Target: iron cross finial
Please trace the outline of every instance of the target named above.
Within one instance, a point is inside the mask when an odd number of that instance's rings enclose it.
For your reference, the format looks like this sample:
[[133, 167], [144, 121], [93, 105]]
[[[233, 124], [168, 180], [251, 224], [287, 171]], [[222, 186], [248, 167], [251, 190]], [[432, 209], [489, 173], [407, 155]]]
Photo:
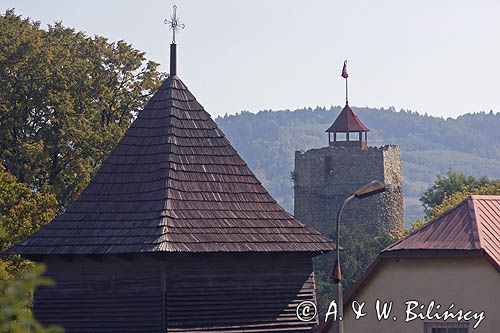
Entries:
[[176, 33], [179, 29], [183, 29], [185, 28], [185, 24], [179, 22], [179, 18], [177, 17], [176, 12], [177, 7], [175, 4], [173, 7], [173, 13], [170, 19], [166, 19], [165, 18], [164, 23], [169, 25], [173, 33], [173, 38], [172, 43], [175, 44], [176, 42], [175, 38], [176, 34]]

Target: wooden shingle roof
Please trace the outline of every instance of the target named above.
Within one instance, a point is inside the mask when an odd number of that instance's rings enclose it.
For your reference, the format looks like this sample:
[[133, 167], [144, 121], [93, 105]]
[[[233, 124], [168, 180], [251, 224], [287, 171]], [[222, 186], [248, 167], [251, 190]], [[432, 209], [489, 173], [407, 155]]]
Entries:
[[246, 252], [301, 251], [320, 252], [334, 249], [334, 244], [318, 232], [296, 220], [279, 206], [257, 179], [211, 118], [176, 75], [168, 77], [130, 127], [79, 198], [55, 219], [14, 247], [10, 252], [27, 255], [60, 254], [91, 254], [159, 252]]

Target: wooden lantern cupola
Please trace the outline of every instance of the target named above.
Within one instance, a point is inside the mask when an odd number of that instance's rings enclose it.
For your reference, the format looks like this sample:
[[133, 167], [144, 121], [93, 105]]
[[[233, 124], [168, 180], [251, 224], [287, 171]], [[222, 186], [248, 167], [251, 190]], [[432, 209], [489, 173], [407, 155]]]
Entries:
[[369, 130], [360, 120], [347, 103], [334, 122], [326, 131], [328, 134], [330, 147], [343, 147], [367, 149], [367, 134]]

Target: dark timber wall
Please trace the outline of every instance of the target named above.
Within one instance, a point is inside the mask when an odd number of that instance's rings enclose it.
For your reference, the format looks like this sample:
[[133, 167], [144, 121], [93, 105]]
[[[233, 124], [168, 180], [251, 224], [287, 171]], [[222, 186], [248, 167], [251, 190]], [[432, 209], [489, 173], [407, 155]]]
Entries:
[[237, 254], [205, 255], [168, 255], [167, 259], [154, 259], [143, 256], [127, 260], [114, 257], [96, 261], [85, 259], [75, 259], [71, 262], [56, 259], [46, 260], [49, 276], [57, 282], [57, 286], [42, 288], [35, 293], [34, 313], [43, 324], [59, 324], [69, 332], [194, 332], [308, 332], [317, 322], [300, 322], [295, 315], [296, 305], [304, 300], [315, 301], [314, 281], [310, 254]]
[[56, 324], [64, 327], [66, 333], [77, 332], [85, 333], [98, 332], [162, 332], [162, 324], [161, 262], [145, 258], [129, 261], [113, 257], [100, 261], [78, 258], [71, 262], [55, 259], [45, 260], [48, 270], [46, 275], [56, 282], [56, 287], [44, 287], [36, 291], [34, 301], [34, 315], [44, 324]]

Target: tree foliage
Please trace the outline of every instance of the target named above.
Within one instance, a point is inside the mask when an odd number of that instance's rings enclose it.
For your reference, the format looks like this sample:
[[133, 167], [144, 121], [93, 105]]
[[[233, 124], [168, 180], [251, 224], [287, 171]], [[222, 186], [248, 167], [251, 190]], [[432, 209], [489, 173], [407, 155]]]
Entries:
[[[486, 184], [479, 187], [472, 187], [465, 185], [455, 191], [449, 191], [444, 197], [439, 204], [433, 206], [423, 219], [419, 219], [411, 223], [411, 229], [407, 232], [417, 230], [430, 221], [442, 215], [448, 210], [453, 208], [472, 195], [500, 195], [500, 180], [488, 180], [484, 183]], [[481, 182], [481, 179], [474, 179], [470, 184], [476, 184]], [[428, 189], [431, 190], [434, 186]], [[437, 177], [442, 179], [443, 177]]]
[[44, 30], [40, 28], [40, 24], [16, 15], [12, 9], [0, 16], [0, 95], [0, 160], [7, 170], [35, 191], [41, 190], [55, 193], [61, 206], [73, 200], [86, 185], [94, 172], [122, 136], [135, 114], [141, 109], [153, 90], [157, 88], [162, 78], [154, 62], [145, 60], [144, 54], [122, 41], [111, 43], [105, 38], [99, 36], [89, 37], [57, 23]]
[[[16, 15], [13, 10], [7, 10], [0, 18], [0, 228], [0, 251], [7, 249], [51, 220], [60, 208], [75, 198], [86, 185], [95, 171], [116, 144], [149, 97], [163, 79], [163, 75], [157, 71], [157, 63], [145, 60], [145, 55], [122, 41], [111, 43], [105, 37], [96, 36], [92, 37], [65, 27], [60, 22], [41, 30], [40, 24]], [[31, 316], [30, 309], [32, 292], [37, 286], [46, 285], [49, 281], [41, 277], [43, 268], [16, 256], [2, 257], [0, 264], [0, 332], [57, 332], [55, 328], [46, 330]]]
[[[61, 328], [53, 327], [45, 328], [32, 316], [30, 308], [32, 291], [39, 286], [44, 286], [53, 284], [50, 280], [41, 277], [44, 270], [44, 265], [38, 265], [25, 269], [12, 278], [0, 261], [0, 332], [11, 333], [50, 333], [63, 332]], [[0, 229], [0, 238], [3, 232]]]
[[[4, 251], [47, 223], [55, 216], [57, 209], [57, 201], [54, 194], [46, 194], [40, 191], [33, 192], [27, 184], [20, 183], [13, 175], [5, 171], [4, 167], [0, 163], [0, 252]], [[41, 277], [44, 267], [22, 259], [16, 255], [1, 257], [0, 264], [0, 332], [25, 333], [31, 332], [42, 333], [61, 332], [55, 328], [45, 329], [32, 317], [30, 308], [32, 300], [32, 292], [36, 287], [50, 284], [49, 280]]]
[[446, 196], [440, 204], [435, 206], [430, 213], [427, 220], [431, 220], [443, 214], [450, 209], [451, 209], [472, 195], [500, 195], [500, 179], [495, 181], [491, 181], [487, 184], [482, 186], [478, 188], [474, 188], [466, 187], [459, 191], [450, 194]]
[[455, 172], [450, 169], [445, 176], [438, 175], [437, 178], [428, 190], [424, 192], [424, 193], [420, 199], [426, 211], [428, 217], [432, 215], [435, 207], [441, 205], [446, 198], [458, 192], [467, 191], [471, 191], [487, 185], [492, 185], [496, 182], [486, 177], [476, 178], [470, 175], [467, 176], [461, 173]]
[[11, 174], [6, 171], [4, 167], [0, 164], [0, 225], [6, 230], [9, 240], [4, 240], [1, 244], [1, 249], [3, 250], [18, 242], [28, 235], [37, 230], [49, 221], [55, 216], [57, 207], [57, 201], [54, 194], [47, 194], [40, 191], [34, 192], [30, 189], [28, 185], [20, 182]]
[[[40, 191], [34, 192], [29, 188], [27, 184], [20, 183], [13, 175], [5, 171], [4, 167], [0, 164], [0, 227], [5, 233], [5, 237], [0, 237], [0, 252], [4, 251], [20, 241], [27, 236], [37, 230], [43, 225], [47, 223], [56, 215], [57, 209], [57, 201], [54, 194], [47, 194]], [[30, 266], [29, 262], [22, 260], [17, 256], [12, 256], [1, 261], [7, 273], [11, 275], [15, 275], [28, 266]]]

